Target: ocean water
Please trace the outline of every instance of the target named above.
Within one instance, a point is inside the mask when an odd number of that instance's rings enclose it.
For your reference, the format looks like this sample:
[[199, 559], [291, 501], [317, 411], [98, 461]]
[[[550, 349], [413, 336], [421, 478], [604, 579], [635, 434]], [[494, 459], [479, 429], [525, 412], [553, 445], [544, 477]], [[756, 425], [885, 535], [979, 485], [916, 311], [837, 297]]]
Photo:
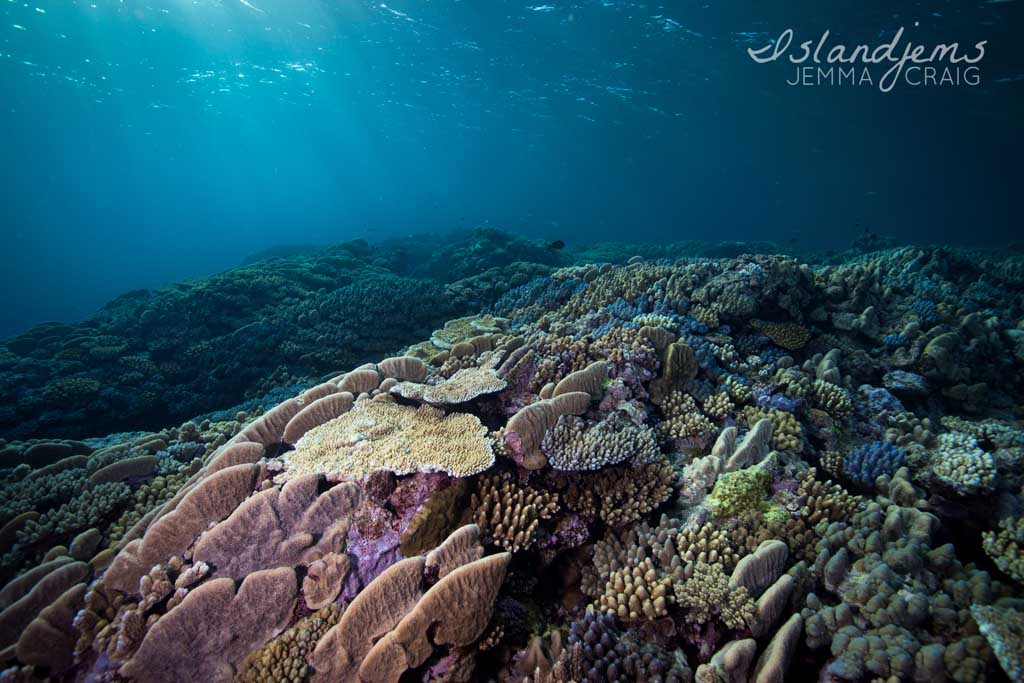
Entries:
[[[220, 271], [259, 249], [286, 243], [328, 243], [489, 225], [566, 243], [606, 240], [751, 239], [794, 240], [805, 249], [846, 247], [852, 234], [868, 229], [912, 243], [999, 244], [1015, 238], [1023, 62], [1014, 37], [1022, 12], [1019, 2], [859, 3], [823, 9], [813, 2], [635, 3], [436, 2], [409, 4], [298, 0], [36, 1], [0, 5], [3, 245], [8, 253], [0, 331], [10, 335], [44, 320], [81, 319], [123, 291]], [[830, 30], [832, 43], [879, 45], [904, 26], [906, 44], [987, 43], [978, 85], [899, 87], [886, 95], [871, 87], [791, 87], [792, 65], [753, 63], [745, 49], [767, 45], [789, 27], [797, 33], [794, 46]]]
[[1021, 1], [716, 3], [292, 0], [0, 0], [0, 238], [6, 253], [0, 284], [0, 683], [99, 682], [873, 683], [1024, 681], [1024, 251], [1019, 228], [1024, 72]]

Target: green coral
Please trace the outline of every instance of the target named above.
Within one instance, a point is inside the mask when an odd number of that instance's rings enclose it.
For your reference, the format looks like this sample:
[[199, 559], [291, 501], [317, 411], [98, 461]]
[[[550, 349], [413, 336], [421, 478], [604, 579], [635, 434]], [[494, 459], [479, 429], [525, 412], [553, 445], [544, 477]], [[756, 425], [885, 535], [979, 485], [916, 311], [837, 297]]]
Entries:
[[751, 510], [765, 510], [771, 479], [767, 472], [757, 466], [742, 470], [723, 474], [718, 480], [706, 501], [709, 508], [716, 516], [729, 517]]
[[776, 503], [769, 503], [763, 515], [764, 523], [770, 527], [775, 526], [784, 525], [792, 519], [792, 515], [780, 505]]

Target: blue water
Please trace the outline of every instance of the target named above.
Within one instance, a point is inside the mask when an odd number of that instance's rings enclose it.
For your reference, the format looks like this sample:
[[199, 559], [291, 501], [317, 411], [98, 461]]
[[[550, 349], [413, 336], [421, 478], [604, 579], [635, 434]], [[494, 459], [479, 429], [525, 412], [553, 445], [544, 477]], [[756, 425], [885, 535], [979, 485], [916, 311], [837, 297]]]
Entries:
[[[864, 228], [914, 243], [997, 244], [1016, 238], [1024, 69], [1016, 32], [1023, 14], [1019, 0], [971, 2], [681, 2], [329, 1], [297, 0], [5, 0], [0, 6], [0, 174], [0, 239], [6, 258], [0, 274], [0, 337], [42, 321], [80, 319], [120, 292], [221, 270], [257, 250], [284, 243], [323, 243], [491, 225], [570, 244], [595, 240], [766, 239], [817, 248], [841, 247]], [[917, 43], [989, 41], [978, 86], [871, 88], [786, 86], [790, 66], [755, 64], [746, 54], [791, 26], [803, 40], [828, 30], [845, 43], [881, 42], [902, 25]]]

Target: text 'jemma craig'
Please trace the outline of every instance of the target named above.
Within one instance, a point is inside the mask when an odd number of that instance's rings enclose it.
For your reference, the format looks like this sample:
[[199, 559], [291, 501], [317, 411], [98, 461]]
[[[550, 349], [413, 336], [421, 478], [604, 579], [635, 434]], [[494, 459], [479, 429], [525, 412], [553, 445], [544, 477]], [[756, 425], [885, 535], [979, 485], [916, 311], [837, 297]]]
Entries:
[[[774, 62], [788, 53], [788, 60], [796, 66], [796, 74], [786, 82], [791, 85], [877, 85], [882, 92], [890, 92], [900, 80], [910, 86], [927, 85], [979, 85], [981, 76], [978, 64], [984, 57], [986, 41], [976, 42], [972, 51], [961, 51], [959, 43], [938, 44], [931, 48], [909, 42], [901, 46], [905, 28], [900, 27], [891, 40], [873, 47], [865, 44], [848, 47], [842, 44], [834, 44], [826, 49], [830, 33], [827, 29], [817, 41], [806, 40], [790, 52], [794, 34], [792, 28], [783, 31], [778, 40], [758, 49], [748, 48], [748, 54], [757, 63]], [[880, 76], [871, 70], [879, 65], [889, 66]]]

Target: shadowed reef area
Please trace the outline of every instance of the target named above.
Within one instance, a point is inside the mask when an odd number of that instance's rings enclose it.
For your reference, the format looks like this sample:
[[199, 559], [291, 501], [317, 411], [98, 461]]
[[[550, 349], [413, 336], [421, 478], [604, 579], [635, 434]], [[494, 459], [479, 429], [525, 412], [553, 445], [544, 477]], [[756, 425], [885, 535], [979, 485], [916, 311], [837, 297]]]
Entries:
[[0, 681], [161, 681], [362, 683], [422, 681], [729, 683], [1024, 680], [1024, 257], [1012, 253], [862, 243], [843, 253], [784, 255], [771, 244], [548, 245], [487, 228], [454, 237], [277, 249], [214, 277], [120, 297], [83, 323], [42, 325], [0, 345]]

